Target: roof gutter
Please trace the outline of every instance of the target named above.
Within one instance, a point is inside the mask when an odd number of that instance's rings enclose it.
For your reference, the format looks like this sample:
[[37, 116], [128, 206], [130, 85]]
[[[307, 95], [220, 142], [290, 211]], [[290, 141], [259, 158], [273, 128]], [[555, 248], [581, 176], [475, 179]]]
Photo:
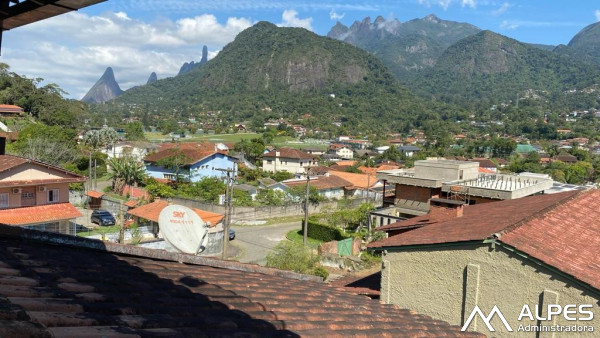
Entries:
[[372, 251], [407, 251], [417, 249], [423, 249], [434, 248], [436, 249], [448, 247], [455, 247], [460, 246], [471, 245], [486, 244], [486, 241], [476, 240], [471, 241], [451, 242], [442, 243], [424, 244], [413, 245], [397, 246], [372, 247], [368, 247], [367, 250]]

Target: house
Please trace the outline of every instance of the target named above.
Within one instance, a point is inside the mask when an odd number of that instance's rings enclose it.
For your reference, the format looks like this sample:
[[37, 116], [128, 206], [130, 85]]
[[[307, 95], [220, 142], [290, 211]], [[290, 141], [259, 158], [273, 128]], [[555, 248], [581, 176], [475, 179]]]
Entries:
[[20, 107], [15, 105], [4, 104], [0, 104], [0, 114], [1, 116], [10, 117], [16, 117], [21, 116], [25, 113], [24, 112], [23, 108]]
[[263, 171], [271, 172], [286, 171], [295, 174], [304, 174], [307, 168], [316, 164], [317, 162], [314, 157], [314, 156], [298, 149], [285, 147], [271, 151], [263, 155]]
[[325, 152], [324, 148], [320, 147], [305, 147], [301, 150], [307, 153], [315, 156], [319, 156], [325, 154]]
[[484, 172], [492, 173], [496, 173], [497, 171], [497, 167], [495, 163], [489, 159], [485, 158], [473, 158], [468, 161], [471, 161], [479, 163], [479, 167], [480, 169], [484, 169]]
[[551, 162], [554, 162], [559, 161], [568, 164], [574, 164], [578, 162], [578, 158], [570, 154], [560, 154], [552, 157]]
[[346, 192], [346, 196], [355, 197], [379, 199], [381, 196], [375, 189], [384, 185], [379, 181], [375, 175], [345, 172], [341, 171], [330, 171], [330, 176], [335, 176], [349, 182], [351, 184], [345, 188]]
[[339, 158], [344, 159], [352, 159], [354, 156], [354, 151], [348, 146], [342, 144], [336, 143], [332, 144], [328, 147], [328, 153], [333, 155], [337, 155]]
[[398, 150], [408, 157], [412, 157], [417, 153], [421, 151], [422, 150], [418, 147], [413, 145], [406, 145], [398, 147]]
[[53, 232], [58, 232], [66, 234], [74, 234], [76, 230], [71, 222], [82, 215], [69, 201], [69, 184], [85, 182], [85, 177], [56, 166], [25, 158], [9, 155], [0, 155], [0, 224], [3, 224]]
[[506, 175], [494, 173], [479, 173], [479, 163], [471, 161], [462, 161], [438, 159], [416, 161], [413, 169], [383, 170], [377, 172], [377, 178], [386, 184], [392, 184], [393, 197], [384, 192], [383, 208], [388, 207], [395, 208], [399, 216], [408, 218], [422, 215], [427, 213], [429, 209], [429, 199], [434, 198], [445, 198], [462, 200], [469, 204], [487, 203], [507, 199], [514, 199], [541, 193], [552, 186], [552, 180], [539, 177], [524, 178], [514, 175]]
[[[574, 191], [548, 195], [541, 195], [478, 205], [466, 205], [459, 201], [433, 200], [430, 214], [380, 227], [390, 234], [388, 238], [369, 244], [369, 249], [383, 252], [382, 262], [381, 297], [382, 302], [408, 308], [455, 325], [463, 325], [476, 305], [486, 314], [495, 306], [500, 310], [509, 325], [516, 331], [520, 326], [559, 325], [599, 326], [600, 322], [597, 317], [590, 321], [569, 321], [561, 315], [548, 319], [548, 303], [563, 308], [569, 304], [588, 305], [591, 312], [598, 313], [600, 300], [600, 222], [600, 191], [593, 189], [584, 191]], [[479, 321], [468, 328], [497, 337], [515, 337], [500, 321], [496, 320], [491, 322], [496, 331], [492, 333]], [[518, 320], [526, 304], [539, 316], [527, 316]], [[519, 336], [530, 337], [545, 336], [546, 332], [519, 332]], [[594, 336], [594, 333], [580, 331], [576, 333], [565, 333], [565, 336]]]
[[178, 176], [186, 179], [192, 182], [196, 182], [208, 177], [216, 177], [221, 178], [226, 177], [226, 170], [237, 170], [237, 160], [233, 157], [223, 153], [213, 150], [207, 150], [206, 148], [172, 147], [147, 155], [144, 159], [147, 174], [151, 177], [158, 179], [163, 179], [176, 180]]
[[261, 178], [257, 180], [259, 183], [259, 189], [265, 190], [266, 189], [274, 190], [278, 190], [282, 192], [287, 192], [289, 189], [284, 183], [275, 181], [274, 179], [270, 178]]
[[[309, 185], [317, 189], [320, 196], [329, 199], [340, 199], [346, 196], [346, 188], [350, 188], [354, 184], [334, 175], [328, 175], [312, 178], [310, 178]], [[282, 183], [291, 188], [296, 187], [306, 188], [306, 178], [301, 180], [293, 180], [283, 181]]]
[[245, 192], [249, 195], [252, 200], [255, 200], [257, 195], [258, 195], [259, 189], [258, 187], [252, 185], [246, 184], [235, 184], [234, 186], [233, 184], [233, 189]]
[[151, 249], [103, 242], [91, 239], [16, 229], [0, 226], [0, 264], [3, 274], [0, 292], [3, 302], [3, 317], [0, 333], [2, 337], [118, 337], [128, 336], [143, 337], [156, 336], [189, 337], [215, 336], [272, 337], [348, 336], [359, 337], [401, 336], [428, 337], [483, 337], [480, 333], [460, 332], [460, 327], [394, 306], [385, 305], [361, 295], [355, 295], [322, 282], [322, 278], [255, 265]]
[[108, 158], [120, 158], [126, 156], [131, 156], [139, 161], [143, 161], [144, 157], [149, 153], [153, 151], [157, 148], [154, 144], [147, 142], [120, 142], [112, 146], [99, 150], [104, 154], [106, 154]]

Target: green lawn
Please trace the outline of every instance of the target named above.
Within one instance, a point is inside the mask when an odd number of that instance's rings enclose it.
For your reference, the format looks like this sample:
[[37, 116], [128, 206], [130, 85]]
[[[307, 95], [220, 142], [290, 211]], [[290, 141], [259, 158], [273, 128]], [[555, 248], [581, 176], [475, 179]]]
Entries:
[[91, 231], [81, 232], [77, 233], [77, 236], [85, 237], [86, 236], [99, 235], [118, 232], [120, 231], [120, 226], [116, 225], [114, 226], [101, 226]]
[[[259, 137], [262, 135], [255, 133], [237, 133], [235, 134], [210, 134], [194, 135], [189, 138], [183, 138], [179, 140], [182, 142], [196, 142], [200, 141], [205, 140], [212, 143], [216, 143], [220, 142], [225, 143], [236, 143], [244, 139], [249, 140], [253, 138]], [[159, 132], [148, 132], [144, 134], [149, 141], [155, 141], [170, 140], [170, 137]]]
[[[286, 234], [286, 238], [291, 241], [299, 244], [303, 244], [303, 235], [301, 230], [292, 230]], [[307, 243], [309, 247], [317, 249], [319, 245], [323, 243], [323, 241], [322, 241], [308, 237], [307, 239]]]

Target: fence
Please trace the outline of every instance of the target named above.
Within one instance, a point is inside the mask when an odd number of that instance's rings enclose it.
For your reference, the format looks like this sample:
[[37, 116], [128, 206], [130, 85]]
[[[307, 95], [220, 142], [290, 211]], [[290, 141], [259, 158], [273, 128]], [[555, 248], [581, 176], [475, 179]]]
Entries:
[[[234, 206], [232, 213], [232, 221], [247, 221], [261, 219], [266, 219], [278, 217], [304, 216], [304, 205], [301, 203], [289, 204], [291, 205], [279, 206], [249, 207]], [[173, 198], [172, 203], [216, 213], [225, 214], [225, 206], [213, 204], [191, 199], [177, 198]], [[339, 209], [340, 201], [325, 201], [315, 205], [309, 204], [309, 214], [317, 213], [329, 210], [335, 210]], [[359, 198], [355, 199], [349, 199], [344, 206], [351, 208], [356, 207], [363, 203], [368, 202], [368, 198]]]

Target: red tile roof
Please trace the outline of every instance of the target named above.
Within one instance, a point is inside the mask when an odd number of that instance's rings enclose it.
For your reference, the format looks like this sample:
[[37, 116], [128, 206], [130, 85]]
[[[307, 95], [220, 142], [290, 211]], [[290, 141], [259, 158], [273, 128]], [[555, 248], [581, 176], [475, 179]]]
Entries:
[[101, 198], [103, 195], [104, 197], [104, 193], [97, 191], [91, 190], [87, 192], [86, 195], [92, 198]]
[[[134, 187], [127, 185], [123, 188], [122, 196], [126, 196], [128, 193], [130, 198], [143, 198], [148, 199], [149, 197], [149, 193], [145, 190], [141, 188], [137, 187]], [[159, 178], [155, 180], [159, 181]]]
[[82, 215], [71, 203], [61, 203], [57, 204], [51, 204], [38, 206], [9, 209], [0, 210], [0, 224], [15, 225], [27, 225], [71, 219], [82, 216]]
[[[169, 203], [163, 200], [157, 200], [155, 202], [140, 206], [134, 209], [129, 211], [129, 214], [143, 218], [151, 221], [158, 222], [159, 217], [160, 213], [163, 209], [169, 205]], [[210, 222], [211, 226], [214, 226], [220, 223], [223, 219], [225, 215], [210, 212], [198, 209], [192, 208], [193, 211], [200, 216], [202, 220], [206, 222]]]
[[[296, 159], [311, 159], [315, 158], [315, 156], [294, 148], [282, 147], [284, 148], [277, 149], [269, 152], [263, 155], [263, 157], [272, 157]], [[277, 152], [279, 152], [279, 156], [275, 156]]]
[[0, 187], [8, 187], [32, 185], [50, 184], [59, 183], [70, 183], [85, 182], [87, 178], [57, 166], [21, 157], [10, 155], [0, 155], [0, 172], [4, 172], [15, 169], [25, 164], [29, 163], [38, 166], [55, 170], [67, 175], [69, 177], [46, 179], [39, 179], [12, 181], [6, 181], [0, 182]]
[[253, 265], [108, 243], [77, 237], [44, 234], [44, 239], [53, 243], [69, 243], [71, 246], [47, 244], [36, 231], [0, 227], [0, 265], [2, 269], [0, 296], [3, 301], [3, 323], [0, 327], [0, 336], [39, 337], [154, 336], [201, 337], [207, 336], [268, 337], [348, 337], [481, 337], [480, 333], [460, 332], [460, 327], [392, 305], [388, 305], [318, 282], [313, 277]]
[[[345, 180], [339, 177], [335, 176], [322, 176], [310, 180], [310, 186], [320, 190], [339, 188], [352, 187], [352, 183]], [[292, 182], [282, 182], [286, 185], [290, 187], [299, 186], [306, 187], [306, 180], [300, 180]]]
[[124, 203], [125, 206], [132, 208], [138, 205], [139, 201], [134, 199], [131, 199]]
[[600, 191], [595, 189], [584, 191], [574, 191], [548, 195], [541, 195], [464, 207], [464, 217], [437, 222], [429, 221], [429, 214], [378, 228], [390, 230], [417, 225], [422, 222], [425, 226], [372, 243], [368, 246], [374, 248], [399, 247], [403, 246], [475, 241], [496, 237], [499, 241], [517, 249], [600, 290], [600, 222]]
[[336, 176], [345, 180], [351, 183], [353, 188], [357, 188], [364, 189], [371, 188], [378, 183], [377, 177], [374, 175], [351, 173], [339, 171], [331, 171], [329, 176]]
[[24, 109], [20, 107], [15, 105], [1, 104], [0, 105], [0, 113], [5, 113], [18, 114], [23, 113]]

